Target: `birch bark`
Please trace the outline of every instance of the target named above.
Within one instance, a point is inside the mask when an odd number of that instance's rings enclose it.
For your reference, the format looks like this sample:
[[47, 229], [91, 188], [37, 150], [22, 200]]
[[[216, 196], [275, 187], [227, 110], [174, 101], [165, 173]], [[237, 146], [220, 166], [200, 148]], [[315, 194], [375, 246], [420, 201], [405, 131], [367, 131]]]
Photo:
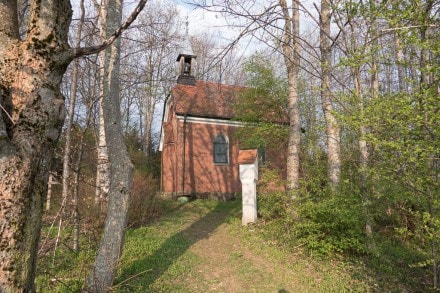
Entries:
[[327, 149], [327, 169], [328, 179], [333, 192], [335, 192], [339, 186], [341, 171], [340, 144], [340, 128], [335, 116], [332, 102], [331, 83], [331, 40], [330, 38], [331, 4], [330, 0], [321, 0], [320, 23], [320, 40], [321, 62], [321, 101], [326, 123], [326, 133], [327, 137], [326, 141]]
[[287, 188], [292, 198], [295, 197], [294, 191], [299, 188], [300, 166], [301, 129], [299, 111], [298, 81], [299, 59], [299, 6], [297, 0], [293, 0], [291, 5], [292, 15], [290, 15], [288, 6], [286, 0], [280, 0], [279, 3], [282, 9], [284, 24], [282, 46], [285, 63], [287, 68], [288, 78], [289, 132], [287, 167]]
[[[100, 52], [98, 56], [100, 67], [99, 71], [100, 73], [100, 84], [99, 107], [98, 131], [97, 146], [97, 161], [96, 180], [95, 199], [95, 203], [99, 203], [105, 199], [106, 199], [109, 191], [110, 181], [110, 173], [109, 158], [105, 130], [104, 112], [102, 104], [103, 104], [103, 99], [108, 96], [108, 79], [106, 69], [107, 64], [106, 59], [107, 49]], [[99, 13], [100, 35], [101, 41], [105, 41], [107, 34], [107, 18], [108, 0], [103, 0], [100, 6], [95, 2], [95, 7], [99, 7]]]

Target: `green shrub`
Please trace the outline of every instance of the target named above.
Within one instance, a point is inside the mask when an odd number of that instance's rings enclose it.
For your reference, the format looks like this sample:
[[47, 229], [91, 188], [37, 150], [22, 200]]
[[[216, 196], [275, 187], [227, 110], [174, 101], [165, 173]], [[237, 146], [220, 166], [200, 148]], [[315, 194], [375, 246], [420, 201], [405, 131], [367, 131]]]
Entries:
[[264, 233], [268, 238], [275, 239], [280, 245], [293, 247], [305, 247], [311, 254], [315, 255], [326, 256], [335, 253], [342, 253], [357, 254], [366, 252], [366, 240], [363, 228], [365, 223], [359, 198], [355, 196], [331, 196], [316, 198], [310, 196], [306, 197], [302, 197], [296, 200], [289, 200], [285, 192], [271, 192], [273, 193], [259, 194], [258, 199], [259, 211], [263, 224], [261, 225]]
[[260, 216], [265, 220], [271, 220], [278, 219], [282, 218], [286, 216], [286, 192], [272, 192], [274, 193], [258, 194], [258, 211]]
[[259, 171], [259, 177], [257, 188], [257, 197], [258, 211], [261, 217], [265, 220], [270, 220], [282, 218], [285, 216], [286, 210], [287, 196], [283, 188], [284, 184], [283, 180], [282, 180], [278, 170], [265, 167], [261, 167]]
[[311, 253], [321, 255], [328, 255], [332, 253], [361, 253], [366, 252], [365, 236], [363, 231], [363, 227], [365, 222], [360, 205], [359, 200], [353, 197], [341, 196], [333, 196], [328, 198], [324, 198], [317, 201], [308, 200], [296, 205], [300, 221], [293, 226], [295, 237], [299, 243], [303, 243]]

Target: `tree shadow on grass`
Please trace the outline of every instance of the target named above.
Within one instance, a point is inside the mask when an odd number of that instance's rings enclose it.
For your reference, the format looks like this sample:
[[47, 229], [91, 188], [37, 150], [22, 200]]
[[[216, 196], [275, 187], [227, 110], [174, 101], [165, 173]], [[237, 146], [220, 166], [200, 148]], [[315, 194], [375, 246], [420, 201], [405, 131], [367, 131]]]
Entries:
[[[165, 272], [171, 268], [173, 269], [172, 275], [178, 275], [186, 270], [190, 270], [192, 268], [178, 267], [173, 267], [179, 258], [194, 244], [200, 240], [207, 238], [222, 224], [231, 216], [236, 215], [239, 210], [238, 204], [229, 202], [218, 202], [207, 214], [193, 223], [185, 229], [173, 235], [163, 242], [160, 247], [151, 253], [145, 250], [146, 256], [141, 255], [127, 267], [123, 267], [115, 283], [117, 291], [128, 292], [152, 292], [157, 290], [153, 290], [152, 286]], [[161, 284], [166, 287], [171, 284]], [[146, 237], [145, 242], [149, 241]], [[153, 243], [156, 240], [152, 239]]]

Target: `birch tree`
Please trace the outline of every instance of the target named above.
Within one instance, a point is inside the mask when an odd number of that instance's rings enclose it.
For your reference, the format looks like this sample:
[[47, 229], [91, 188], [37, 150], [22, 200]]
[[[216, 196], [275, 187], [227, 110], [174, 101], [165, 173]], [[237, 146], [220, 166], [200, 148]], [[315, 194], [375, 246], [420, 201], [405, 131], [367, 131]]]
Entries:
[[331, 88], [332, 51], [331, 24], [331, 4], [330, 0], [321, 0], [320, 17], [320, 41], [321, 63], [321, 101], [326, 123], [326, 127], [327, 163], [327, 169], [328, 179], [334, 192], [338, 188], [340, 180], [341, 172], [340, 143], [340, 129], [339, 124], [334, 114], [333, 102]]
[[[97, 138], [96, 142], [97, 156], [96, 185], [95, 194], [95, 203], [99, 204], [102, 200], [107, 199], [110, 183], [110, 171], [108, 150], [105, 131], [104, 112], [102, 104], [104, 99], [108, 96], [109, 87], [108, 87], [106, 74], [108, 69], [104, 66], [109, 65], [106, 62], [106, 52], [105, 50], [98, 53], [99, 67], [100, 91], [98, 109], [99, 109], [98, 116]], [[107, 26], [108, 17], [107, 9], [109, 8], [105, 3], [109, 1], [104, 1], [102, 5], [98, 5], [95, 0], [95, 6], [98, 13], [99, 29], [101, 41], [105, 40], [107, 33]]]
[[[292, 0], [290, 10], [285, 0], [280, 0], [280, 5], [282, 9], [284, 24], [282, 43], [282, 48], [288, 75], [288, 94], [289, 116], [289, 134], [287, 162], [287, 190], [294, 191], [299, 188], [300, 158], [301, 136], [301, 128], [298, 101], [299, 103], [298, 88], [299, 54], [299, 4], [297, 0]], [[290, 196], [295, 197], [293, 193]]]
[[[360, 15], [361, 3], [347, 3], [341, 5], [337, 11], [337, 23], [343, 43], [339, 47], [344, 52], [345, 56], [339, 60], [349, 70], [351, 82], [347, 81], [346, 86], [352, 85], [352, 98], [353, 102], [351, 115], [354, 117], [355, 122], [353, 126], [355, 132], [357, 132], [356, 140], [357, 144], [357, 151], [359, 155], [357, 169], [358, 174], [359, 190], [365, 221], [364, 230], [366, 235], [368, 236], [370, 249], [374, 247], [372, 236], [372, 221], [370, 213], [372, 196], [371, 195], [369, 170], [371, 154], [367, 139], [369, 131], [369, 126], [366, 121], [366, 105], [371, 98], [371, 93], [375, 93], [376, 89], [374, 87], [370, 94], [365, 90], [364, 72], [367, 65], [371, 66], [372, 77], [370, 79], [373, 85], [376, 84], [377, 74], [374, 67], [373, 47], [370, 42], [372, 38], [372, 26], [368, 26], [367, 18]], [[367, 64], [369, 57], [373, 62]], [[365, 11], [370, 11], [366, 8]]]
[[[63, 159], [62, 191], [62, 204], [58, 229], [62, 228], [61, 224], [63, 216], [63, 211], [67, 202], [71, 185], [70, 183], [71, 175], [71, 160], [72, 128], [74, 121], [74, 117], [78, 82], [79, 60], [75, 59], [73, 62], [72, 76], [70, 92], [68, 113], [66, 120], [65, 141]], [[80, 0], [80, 18], [77, 29], [76, 36], [76, 47], [80, 47], [81, 42], [82, 28], [84, 23], [85, 15], [84, 0]], [[74, 241], [74, 250], [78, 250], [78, 241]], [[78, 223], [74, 226], [76, 227], [74, 235], [78, 235]], [[77, 207], [74, 207], [75, 214], [77, 214]], [[78, 203], [76, 199], [74, 203]], [[77, 216], [74, 217], [77, 221]], [[79, 237], [73, 237], [77, 239]]]

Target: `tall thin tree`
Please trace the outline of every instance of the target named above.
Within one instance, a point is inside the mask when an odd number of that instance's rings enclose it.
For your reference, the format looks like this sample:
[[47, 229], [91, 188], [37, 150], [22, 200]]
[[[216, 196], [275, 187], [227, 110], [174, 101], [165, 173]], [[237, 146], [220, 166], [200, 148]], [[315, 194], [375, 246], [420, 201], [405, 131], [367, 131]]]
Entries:
[[300, 168], [301, 131], [301, 124], [299, 112], [298, 78], [299, 66], [299, 10], [298, 0], [292, 0], [290, 10], [287, 4], [286, 0], [280, 0], [279, 3], [282, 9], [282, 13], [284, 24], [282, 46], [283, 54], [287, 70], [288, 80], [288, 96], [289, 118], [289, 138], [288, 145], [287, 168], [287, 188], [291, 193], [291, 197], [295, 197], [295, 190], [299, 188]]
[[326, 133], [327, 137], [326, 141], [327, 149], [327, 170], [328, 178], [332, 189], [335, 193], [339, 185], [341, 173], [340, 142], [340, 128], [337, 120], [334, 114], [333, 102], [331, 88], [332, 49], [331, 28], [331, 0], [321, 0], [320, 19], [320, 40], [321, 62], [321, 101], [326, 123]]
[[[74, 121], [74, 117], [78, 82], [79, 60], [75, 59], [73, 62], [72, 76], [70, 92], [68, 114], [66, 120], [65, 141], [63, 159], [62, 193], [62, 204], [61, 209], [64, 209], [69, 197], [71, 174], [71, 160], [72, 128]], [[85, 19], [85, 15], [84, 0], [81, 0], [79, 4], [80, 4], [80, 18], [77, 29], [76, 33], [75, 40], [76, 47], [80, 47], [81, 43], [82, 28]], [[58, 225], [58, 229], [62, 228], [61, 224], [63, 216], [63, 212], [61, 210], [60, 217], [60, 224]], [[78, 250], [78, 246], [74, 244], [74, 250]], [[76, 206], [73, 210], [77, 211]]]
[[[101, 101], [105, 126], [106, 144], [108, 149], [110, 164], [110, 183], [108, 209], [102, 238], [94, 264], [89, 273], [86, 284], [88, 291], [95, 292], [104, 292], [109, 291], [115, 277], [118, 261], [121, 255], [125, 234], [125, 230], [128, 218], [128, 212], [132, 179], [133, 167], [125, 143], [121, 125], [121, 120], [119, 91], [119, 72], [120, 50], [120, 41], [116, 39], [116, 42], [105, 50], [105, 62], [104, 67], [105, 71], [104, 80], [104, 86], [108, 88], [108, 96], [103, 97]], [[108, 7], [106, 25], [106, 33], [109, 34], [120, 26], [122, 18], [122, 0], [109, 0]]]
[[[108, 150], [105, 131], [104, 112], [102, 104], [103, 104], [103, 99], [108, 96], [108, 92], [109, 88], [107, 84], [108, 80], [106, 76], [106, 49], [98, 54], [100, 79], [100, 91], [98, 109], [98, 121], [96, 145], [97, 153], [96, 185], [95, 188], [95, 202], [97, 204], [106, 199], [109, 191], [110, 181], [110, 170]], [[101, 2], [100, 6], [95, 0], [95, 5], [98, 15], [101, 41], [105, 40], [106, 38], [108, 15], [108, 0]]]

